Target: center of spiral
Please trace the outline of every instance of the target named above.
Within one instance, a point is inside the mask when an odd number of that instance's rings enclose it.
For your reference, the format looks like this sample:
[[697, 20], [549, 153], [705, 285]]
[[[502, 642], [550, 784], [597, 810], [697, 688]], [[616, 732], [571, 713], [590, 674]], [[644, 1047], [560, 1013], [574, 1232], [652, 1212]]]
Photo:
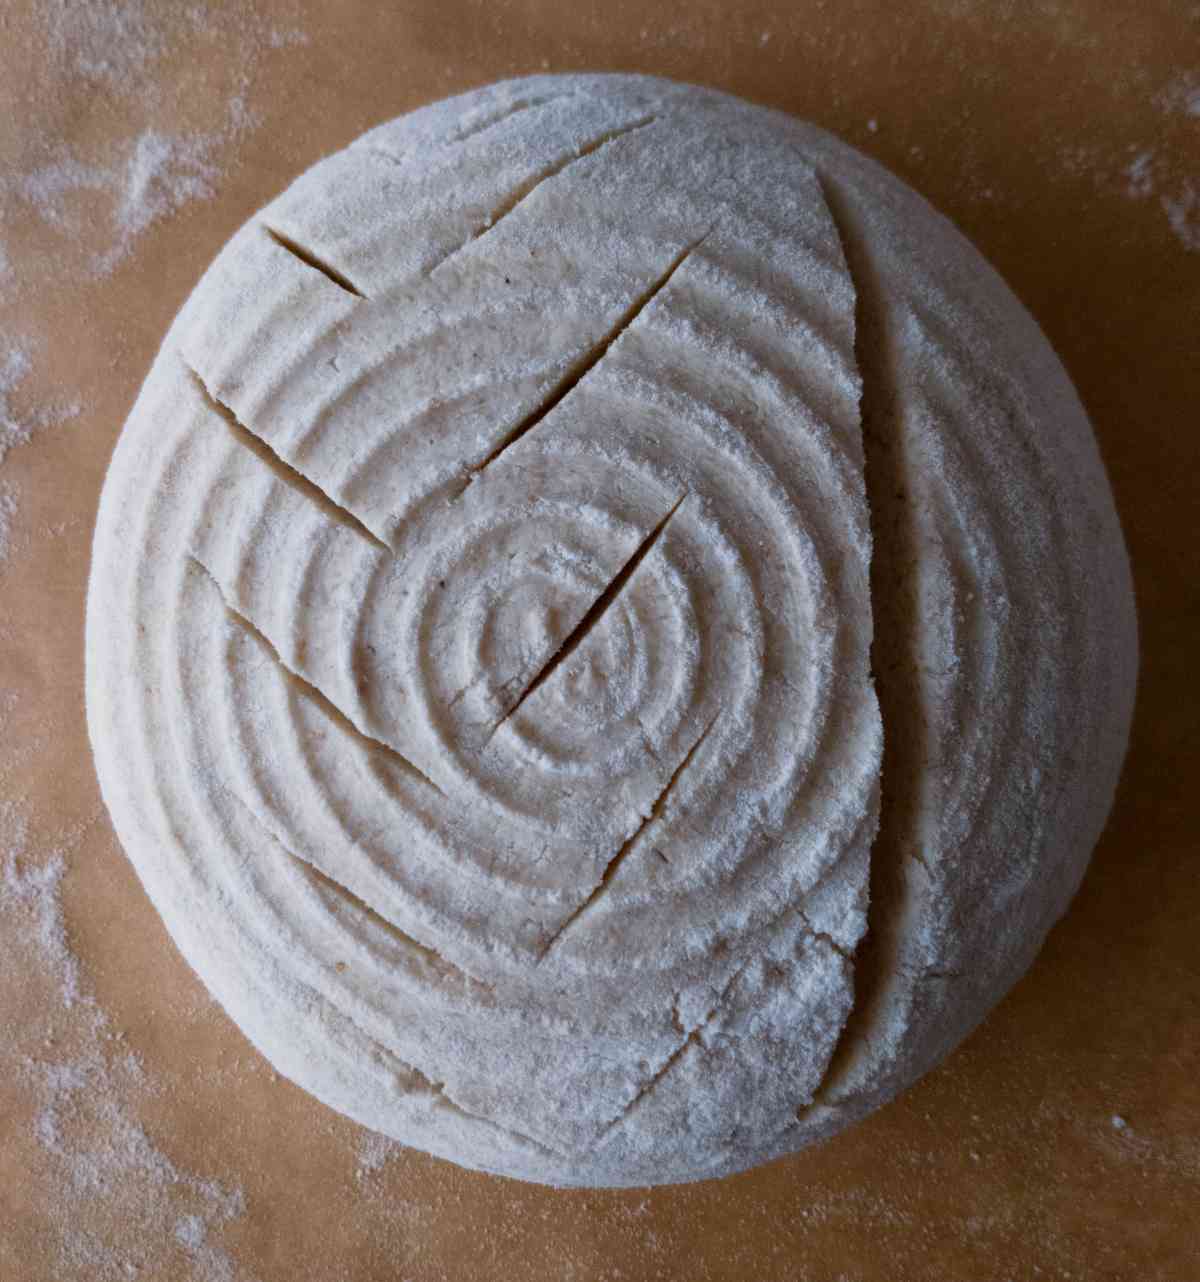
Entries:
[[[661, 538], [669, 522], [679, 509], [687, 496], [683, 494], [642, 540], [606, 586], [525, 688], [511, 708], [497, 724], [496, 728], [519, 710], [526, 700], [552, 676], [559, 666], [567, 663], [592, 632], [601, 626], [635, 572]], [[589, 668], [594, 672], [598, 668], [600, 655], [594, 650], [588, 657]]]

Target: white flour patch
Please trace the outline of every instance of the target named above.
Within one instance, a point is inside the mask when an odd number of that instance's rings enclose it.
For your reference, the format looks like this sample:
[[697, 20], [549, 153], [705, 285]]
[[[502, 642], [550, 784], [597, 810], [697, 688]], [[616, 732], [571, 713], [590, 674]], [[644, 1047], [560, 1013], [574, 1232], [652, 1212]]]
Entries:
[[196, 201], [210, 200], [215, 194], [222, 173], [214, 158], [219, 148], [245, 127], [251, 117], [241, 99], [235, 100], [237, 120], [220, 133], [172, 136], [149, 128], [122, 146], [114, 163], [107, 167], [86, 164], [67, 154], [8, 183], [9, 190], [27, 207], [31, 207], [43, 224], [71, 237], [95, 219], [94, 207], [79, 200], [80, 195], [100, 195], [105, 199], [110, 233], [108, 247], [92, 255], [89, 266], [93, 275], [107, 275], [130, 254], [137, 239], [154, 224]]
[[30, 930], [45, 963], [51, 966], [57, 978], [61, 1003], [65, 1010], [73, 1010], [81, 999], [81, 987], [78, 963], [68, 947], [61, 911], [61, 885], [66, 866], [62, 853], [55, 853], [40, 864], [24, 870], [18, 865], [17, 850], [24, 852], [28, 837], [27, 818], [5, 802], [6, 813], [0, 822], [10, 829], [6, 862], [0, 870], [0, 893], [8, 904], [21, 907], [25, 912]]
[[22, 176], [8, 180], [8, 186], [18, 197], [34, 207], [39, 217], [46, 223], [65, 232], [78, 231], [80, 219], [69, 198], [81, 192], [103, 191], [111, 186], [111, 176], [106, 170], [81, 164], [68, 156], [63, 159], [57, 159]]
[[310, 39], [306, 32], [298, 28], [284, 29], [272, 28], [267, 34], [267, 43], [269, 47], [277, 49], [301, 46], [306, 46], [310, 43]]
[[[106, 100], [128, 118], [132, 102], [136, 129], [110, 143], [69, 147], [58, 134], [38, 134], [38, 111], [0, 91], [0, 110], [21, 110], [31, 121], [23, 136], [25, 163], [0, 175], [0, 228], [13, 213], [26, 220], [31, 209], [40, 224], [63, 238], [56, 252], [8, 253], [0, 257], [0, 280], [8, 273], [19, 287], [79, 273], [103, 277], [128, 258], [136, 240], [158, 222], [193, 203], [214, 198], [230, 153], [259, 119], [247, 101], [264, 54], [308, 44], [307, 34], [297, 27], [271, 25], [246, 3], [199, 5], [187, 9], [108, 0], [83, 5], [53, 0], [37, 10], [43, 36], [26, 53], [48, 63], [46, 83], [86, 89], [98, 106]], [[223, 54], [222, 89], [209, 97], [214, 106], [195, 119], [180, 119], [178, 103], [164, 91], [179, 79], [165, 65], [191, 51], [204, 54], [219, 46]], [[53, 118], [52, 104], [47, 100], [47, 118]]]
[[1149, 148], [1138, 152], [1123, 170], [1126, 194], [1132, 199], [1141, 200], [1156, 198], [1166, 217], [1171, 230], [1184, 248], [1193, 251], [1200, 251], [1200, 190], [1190, 177], [1170, 182], [1164, 175], [1166, 165], [1159, 153]]
[[0, 465], [4, 462], [9, 451], [16, 446], [27, 444], [39, 430], [66, 422], [78, 416], [82, 410], [81, 403], [76, 399], [54, 401], [22, 413], [13, 406], [10, 399], [18, 387], [31, 373], [32, 364], [28, 345], [19, 343], [7, 345], [0, 334]]
[[1200, 251], [1200, 189], [1190, 181], [1184, 181], [1175, 195], [1161, 196], [1161, 205], [1178, 240], [1187, 248], [1194, 251]]
[[[0, 469], [13, 448], [27, 444], [39, 430], [58, 425], [78, 416], [82, 407], [78, 400], [59, 400], [36, 407], [19, 410], [14, 402], [17, 389], [31, 374], [32, 366], [29, 343], [8, 343], [0, 332]], [[0, 563], [6, 560], [14, 545], [15, 537], [15, 520], [19, 506], [18, 490], [8, 478], [0, 479]]]
[[136, 139], [124, 171], [116, 217], [117, 224], [126, 238], [138, 235], [159, 218], [164, 217], [191, 200], [205, 200], [212, 197], [218, 172], [208, 159], [213, 140], [201, 138], [172, 138], [149, 129]]
[[1154, 153], [1148, 149], [1138, 153], [1124, 170], [1124, 175], [1127, 180], [1126, 192], [1131, 198], [1140, 199], [1150, 196], [1154, 189], [1152, 173], [1154, 161]]
[[7, 559], [13, 540], [13, 522], [18, 510], [18, 499], [16, 489], [8, 482], [0, 479], [0, 563]]
[[62, 892], [70, 856], [87, 831], [80, 827], [42, 850], [32, 847], [30, 816], [22, 806], [3, 801], [0, 805], [0, 973], [21, 975], [25, 1008], [35, 1016], [18, 1021], [5, 1017], [0, 1042], [0, 1069], [9, 1081], [22, 1083], [28, 1123], [23, 1135], [14, 1129], [12, 1141], [33, 1147], [28, 1179], [39, 1219], [30, 1229], [56, 1259], [55, 1277], [68, 1282], [159, 1276], [187, 1277], [194, 1282], [251, 1282], [224, 1248], [209, 1239], [246, 1211], [241, 1188], [181, 1169], [138, 1122], [139, 1104], [159, 1090], [93, 997], [71, 947], [63, 915]]
[[1186, 251], [1200, 251], [1200, 185], [1194, 169], [1183, 160], [1184, 148], [1195, 142], [1195, 129], [1200, 126], [1200, 69], [1179, 73], [1149, 98], [1162, 117], [1151, 138], [1136, 140], [1122, 151], [1094, 146], [1063, 145], [1057, 148], [1054, 159], [1057, 172], [1065, 176], [1089, 178], [1100, 191], [1110, 191], [1115, 187], [1131, 200], [1153, 202], [1159, 207], [1177, 241]]
[[190, 202], [208, 200], [214, 196], [220, 171], [210, 158], [221, 137], [173, 137], [148, 129], [134, 141], [116, 189], [117, 201], [114, 216], [117, 237], [111, 254], [97, 266], [105, 272], [128, 255], [136, 238], [158, 221], [173, 214]]
[[[1138, 200], [1156, 199], [1176, 239], [1187, 250], [1200, 252], [1200, 189], [1191, 173], [1180, 175], [1169, 148], [1160, 143], [1156, 146], [1139, 149], [1122, 171], [1129, 197]], [[1164, 116], [1176, 120], [1170, 129], [1189, 131], [1191, 119], [1200, 121], [1200, 70], [1189, 70], [1176, 75], [1154, 97], [1153, 102]]]
[[360, 1181], [382, 1169], [392, 1158], [405, 1152], [404, 1146], [379, 1133], [365, 1131], [362, 1136], [357, 1152], [355, 1176]]
[[1172, 232], [1185, 250], [1200, 251], [1200, 188], [1190, 176], [1179, 177], [1179, 166], [1162, 145], [1154, 147], [1143, 146], [1127, 149], [1124, 161], [1113, 160], [1095, 147], [1070, 146], [1059, 148], [1055, 156], [1057, 173], [1065, 176], [1090, 179], [1098, 190], [1110, 190], [1114, 187], [1130, 200], [1155, 202], [1162, 211]]
[[1096, 1126], [1074, 1118], [1076, 1128], [1109, 1162], [1122, 1165], [1134, 1165], [1164, 1174], [1176, 1181], [1190, 1183], [1200, 1179], [1200, 1144], [1193, 1135], [1182, 1131], [1160, 1129], [1152, 1130], [1135, 1127], [1122, 1115], [1113, 1115], [1106, 1124]]
[[1200, 70], [1191, 70], [1183, 73], [1172, 79], [1156, 97], [1154, 102], [1166, 113], [1200, 118]]
[[94, 83], [103, 83], [116, 89], [128, 91], [142, 78], [149, 64], [166, 52], [167, 42], [159, 20], [157, 24], [141, 0], [121, 0], [120, 4], [105, 0], [90, 0], [86, 5], [70, 0], [50, 0], [40, 6], [40, 17], [45, 29], [52, 61], [72, 75]]

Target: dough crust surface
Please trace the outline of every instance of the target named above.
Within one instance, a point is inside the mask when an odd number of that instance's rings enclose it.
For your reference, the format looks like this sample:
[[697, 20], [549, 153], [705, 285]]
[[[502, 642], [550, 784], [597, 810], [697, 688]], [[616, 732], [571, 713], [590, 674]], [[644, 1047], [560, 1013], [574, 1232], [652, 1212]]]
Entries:
[[114, 452], [96, 529], [87, 623], [87, 717], [102, 788], [120, 838], [173, 938], [216, 997], [278, 1070], [360, 1123], [463, 1165], [553, 1184], [634, 1185], [707, 1178], [747, 1167], [834, 1132], [891, 1097], [949, 1052], [1024, 971], [1076, 888], [1110, 805], [1128, 731], [1137, 658], [1126, 553], [1093, 436], [1069, 382], [1033, 321], [968, 242], [899, 180], [816, 128], [707, 90], [639, 76], [544, 76], [493, 85], [387, 123], [312, 168], [233, 236], [172, 326]]

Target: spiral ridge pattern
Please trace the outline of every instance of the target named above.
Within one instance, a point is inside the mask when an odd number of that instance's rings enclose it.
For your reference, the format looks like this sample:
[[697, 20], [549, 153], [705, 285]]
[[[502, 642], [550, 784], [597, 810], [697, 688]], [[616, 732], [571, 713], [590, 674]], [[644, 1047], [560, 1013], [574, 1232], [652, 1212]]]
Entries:
[[[741, 1168], [845, 1125], [939, 1059], [1020, 973], [1073, 890], [1108, 806], [1127, 730], [1134, 646], [1123, 545], [1087, 424], [1043, 339], [978, 257], [905, 188], [820, 132], [718, 95], [645, 77], [539, 77], [480, 90], [389, 123], [312, 169], [232, 238], [176, 320], [119, 442], [102, 500], [88, 608], [88, 714], [101, 782], [121, 838], [179, 946], [230, 1013], [281, 1071], [363, 1123], [458, 1162], [548, 1183], [631, 1184], [697, 1178]], [[889, 334], [888, 459], [862, 437], [863, 309]], [[895, 601], [881, 604], [877, 556], [885, 520], [903, 526]], [[887, 710], [905, 707], [891, 803], [873, 669]], [[1104, 610], [1119, 624], [1101, 645], [1087, 625]], [[1074, 760], [1072, 731], [1090, 719], [1096, 731]], [[883, 471], [894, 465], [909, 499], [901, 509]], [[895, 677], [880, 644], [910, 652]], [[855, 977], [870, 911], [871, 964]], [[998, 340], [989, 307], [1016, 321]]]

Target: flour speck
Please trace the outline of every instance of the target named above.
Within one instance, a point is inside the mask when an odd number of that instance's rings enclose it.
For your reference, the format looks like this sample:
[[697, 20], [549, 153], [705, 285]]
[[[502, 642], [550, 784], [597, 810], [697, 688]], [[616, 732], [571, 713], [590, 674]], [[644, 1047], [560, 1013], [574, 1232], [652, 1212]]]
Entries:
[[1140, 199], [1150, 196], [1154, 189], [1152, 170], [1154, 162], [1154, 153], [1148, 149], [1138, 153], [1124, 170], [1124, 175], [1128, 181], [1127, 193], [1131, 198]]
[[53, 60], [73, 74], [93, 82], [103, 82], [117, 88], [127, 88], [144, 73], [147, 65], [164, 53], [167, 47], [164, 33], [151, 17], [143, 0], [91, 0], [85, 5], [69, 0], [51, 0], [41, 7], [41, 19], [45, 26]]
[[1185, 181], [1175, 195], [1163, 195], [1161, 202], [1169, 223], [1178, 240], [1187, 248], [1194, 251], [1200, 251], [1200, 189], [1190, 181]]
[[128, 253], [134, 239], [157, 221], [174, 213], [190, 202], [207, 200], [213, 197], [220, 172], [210, 158], [218, 138], [205, 136], [173, 137], [148, 129], [135, 139], [117, 187], [118, 201], [114, 216], [119, 235], [110, 261], [114, 264]]
[[1126, 193], [1131, 199], [1146, 200], [1156, 196], [1173, 233], [1184, 249], [1200, 252], [1200, 190], [1192, 179], [1185, 177], [1164, 189], [1164, 161], [1154, 150], [1146, 149], [1138, 152], [1122, 171], [1126, 182]]
[[70, 943], [61, 899], [70, 859], [88, 828], [66, 832], [48, 846], [34, 847], [32, 815], [12, 801], [0, 803], [0, 973], [21, 975], [24, 996], [39, 1018], [6, 1025], [0, 1043], [0, 1072], [22, 1088], [29, 1117], [27, 1132], [6, 1131], [6, 1144], [32, 1146], [27, 1178], [40, 1219], [34, 1230], [56, 1258], [55, 1278], [75, 1282], [146, 1276], [175, 1276], [181, 1247], [189, 1260], [192, 1282], [252, 1282], [223, 1247], [209, 1240], [218, 1229], [245, 1214], [246, 1200], [241, 1188], [182, 1169], [149, 1134], [137, 1116], [144, 1100], [159, 1090], [92, 995]]
[[14, 343], [6, 346], [0, 333], [0, 465], [12, 448], [28, 443], [36, 432], [44, 428], [60, 424], [78, 416], [83, 408], [77, 399], [54, 401], [23, 413], [18, 411], [10, 400], [20, 384], [31, 374], [32, 366], [29, 343]]
[[1200, 70], [1192, 70], [1180, 74], [1173, 79], [1156, 95], [1155, 102], [1164, 113], [1182, 115], [1200, 119]]

